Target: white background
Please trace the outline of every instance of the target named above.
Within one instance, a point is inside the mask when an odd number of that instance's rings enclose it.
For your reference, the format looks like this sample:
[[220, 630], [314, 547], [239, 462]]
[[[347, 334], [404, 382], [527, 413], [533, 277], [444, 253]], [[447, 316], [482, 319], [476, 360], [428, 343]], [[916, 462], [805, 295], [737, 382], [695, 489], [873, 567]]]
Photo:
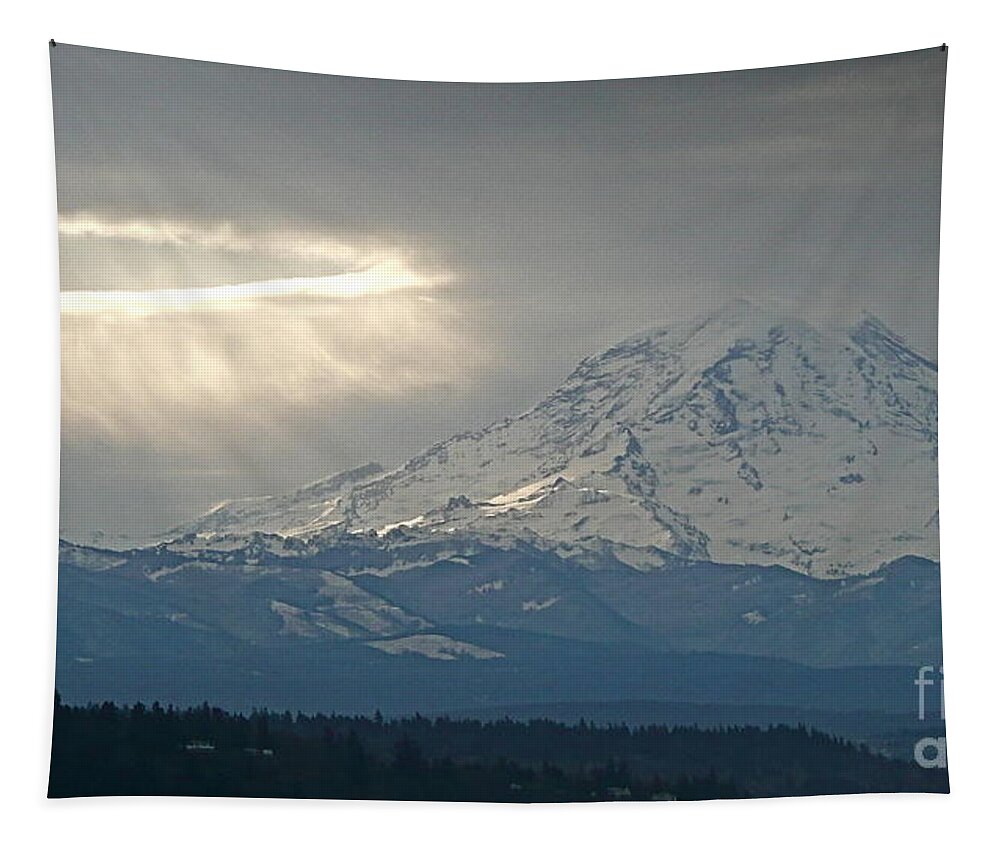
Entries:
[[[3, 476], [0, 488], [2, 535], [0, 782], [1, 834], [8, 848], [203, 848], [207, 847], [430, 848], [708, 846], [841, 848], [846, 841], [868, 847], [941, 848], [995, 835], [996, 780], [1000, 771], [994, 660], [1000, 611], [997, 577], [998, 422], [997, 210], [997, 21], [987, 2], [710, 2], [702, 4], [552, 2], [386, 2], [375, 5], [289, 2], [56, 2], [7, 4], [4, 12], [3, 85], [0, 310]], [[941, 504], [950, 765], [952, 796], [879, 796], [685, 804], [599, 804], [526, 807], [467, 805], [163, 799], [45, 801], [54, 658], [58, 463], [58, 318], [55, 192], [47, 40], [252, 65], [341, 74], [438, 80], [520, 81], [638, 76], [724, 70], [845, 58], [950, 44], [944, 175], [940, 359]]]

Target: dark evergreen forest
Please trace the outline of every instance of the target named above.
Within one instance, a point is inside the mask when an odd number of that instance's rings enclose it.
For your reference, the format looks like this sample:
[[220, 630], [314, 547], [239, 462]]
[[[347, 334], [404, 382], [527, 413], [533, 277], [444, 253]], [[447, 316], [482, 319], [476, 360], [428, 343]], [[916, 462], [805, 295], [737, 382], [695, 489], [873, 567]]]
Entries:
[[479, 721], [415, 716], [403, 719], [268, 713], [233, 714], [205, 704], [196, 708], [103, 704], [74, 707], [63, 704], [56, 695], [49, 797], [148, 795], [524, 802], [619, 800], [683, 800], [903, 791], [948, 792], [947, 773], [875, 754], [863, 746], [801, 726], [700, 728], [686, 727], [566, 724], [549, 721]]

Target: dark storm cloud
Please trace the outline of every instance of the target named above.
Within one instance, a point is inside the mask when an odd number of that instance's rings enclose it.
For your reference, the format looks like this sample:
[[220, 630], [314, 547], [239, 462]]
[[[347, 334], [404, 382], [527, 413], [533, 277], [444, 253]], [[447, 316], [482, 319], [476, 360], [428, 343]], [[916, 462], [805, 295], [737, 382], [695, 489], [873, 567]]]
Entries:
[[[729, 296], [778, 301], [817, 322], [873, 310], [928, 354], [934, 355], [940, 147], [945, 54], [937, 49], [847, 62], [688, 77], [545, 84], [433, 84], [296, 74], [61, 46], [53, 52], [60, 213], [106, 220], [164, 219], [210, 230], [222, 221], [254, 240], [276, 232], [302, 232], [356, 246], [389, 245], [422, 266], [447, 269], [455, 278], [446, 298], [469, 322], [491, 361], [471, 383], [433, 394], [313, 411], [306, 433], [253, 450], [236, 435], [220, 436], [238, 459], [209, 487], [192, 485], [193, 500], [280, 486], [374, 457], [392, 464], [436, 437], [525, 407], [552, 386], [581, 357], [643, 327], [695, 313]], [[64, 289], [199, 286], [281, 276], [331, 274], [346, 267], [325, 257], [275, 259], [261, 254], [144, 244], [108, 237], [63, 237], [61, 248]], [[87, 469], [90, 449], [74, 447]]]

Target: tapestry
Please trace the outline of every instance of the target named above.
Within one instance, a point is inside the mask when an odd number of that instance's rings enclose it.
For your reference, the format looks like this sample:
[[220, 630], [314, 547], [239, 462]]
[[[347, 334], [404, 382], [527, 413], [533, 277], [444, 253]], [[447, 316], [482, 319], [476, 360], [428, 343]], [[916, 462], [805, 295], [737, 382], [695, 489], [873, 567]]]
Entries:
[[426, 82], [317, 75], [51, 44], [61, 286], [62, 433], [56, 672], [49, 796], [221, 796], [517, 802], [669, 801], [880, 792], [947, 792], [937, 476], [937, 288], [946, 47], [798, 66], [680, 76], [531, 83]]

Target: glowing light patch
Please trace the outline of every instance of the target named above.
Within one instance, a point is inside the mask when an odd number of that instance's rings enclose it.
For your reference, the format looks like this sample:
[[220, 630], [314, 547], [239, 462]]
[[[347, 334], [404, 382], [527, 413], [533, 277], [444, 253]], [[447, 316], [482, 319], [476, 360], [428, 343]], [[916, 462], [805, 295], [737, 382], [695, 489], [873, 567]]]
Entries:
[[418, 274], [399, 261], [384, 261], [364, 270], [322, 277], [284, 279], [214, 287], [143, 290], [69, 291], [61, 293], [61, 311], [65, 314], [119, 314], [125, 316], [146, 316], [165, 312], [230, 309], [251, 305], [262, 299], [290, 297], [347, 298], [378, 294], [401, 289], [432, 286], [442, 280]]

